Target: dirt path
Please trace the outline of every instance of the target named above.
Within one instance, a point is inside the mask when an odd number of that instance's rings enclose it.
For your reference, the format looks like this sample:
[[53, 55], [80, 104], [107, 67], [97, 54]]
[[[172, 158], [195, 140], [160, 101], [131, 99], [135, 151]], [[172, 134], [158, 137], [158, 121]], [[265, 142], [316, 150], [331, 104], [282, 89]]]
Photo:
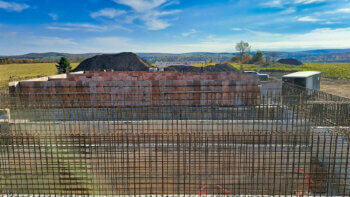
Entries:
[[321, 82], [321, 90], [328, 93], [344, 97], [350, 98], [350, 80], [332, 79], [323, 78]]

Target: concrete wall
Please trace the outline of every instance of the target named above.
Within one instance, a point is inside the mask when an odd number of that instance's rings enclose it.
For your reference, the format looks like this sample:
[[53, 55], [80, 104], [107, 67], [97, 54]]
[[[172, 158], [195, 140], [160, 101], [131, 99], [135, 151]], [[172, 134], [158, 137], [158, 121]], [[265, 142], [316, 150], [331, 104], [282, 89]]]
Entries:
[[[287, 136], [290, 140], [307, 141], [306, 137], [301, 137], [296, 134], [309, 134], [309, 131], [302, 122], [292, 127], [286, 127], [287, 123], [286, 121], [259, 121], [221, 120], [195, 120], [187, 121], [183, 120], [165, 121], [153, 120], [151, 121], [68, 121], [34, 122], [18, 121], [9, 123], [10, 131], [19, 133], [24, 132], [43, 134], [58, 134], [74, 132], [78, 132], [87, 133], [92, 132], [102, 134], [119, 133], [142, 133], [149, 134], [156, 133], [160, 134], [173, 133], [179, 133], [186, 134], [191, 133], [214, 134], [243, 134], [251, 137], [262, 132], [280, 132], [280, 136]], [[286, 143], [288, 139], [283, 142]]]
[[298, 119], [303, 119], [302, 115], [298, 117], [290, 109], [278, 106], [249, 106], [243, 107], [239, 106], [229, 107], [217, 107], [213, 106], [207, 107], [170, 106], [160, 107], [132, 107], [128, 108], [124, 107], [106, 108], [45, 108], [45, 106], [42, 108], [19, 108], [11, 110], [11, 119], [35, 121], [129, 121], [152, 120], [259, 120], [263, 121], [268, 120], [276, 120], [274, 121], [285, 120], [295, 121]]
[[[318, 171], [324, 171], [325, 175], [317, 178], [323, 181], [324, 190], [328, 191], [328, 193], [337, 196], [350, 196], [350, 166], [349, 168], [350, 160], [350, 143], [349, 141], [350, 127], [315, 127], [312, 132], [314, 133], [314, 142], [312, 147], [312, 151], [316, 154], [313, 156], [317, 158], [319, 164]], [[316, 141], [315, 137], [318, 137], [318, 141]]]

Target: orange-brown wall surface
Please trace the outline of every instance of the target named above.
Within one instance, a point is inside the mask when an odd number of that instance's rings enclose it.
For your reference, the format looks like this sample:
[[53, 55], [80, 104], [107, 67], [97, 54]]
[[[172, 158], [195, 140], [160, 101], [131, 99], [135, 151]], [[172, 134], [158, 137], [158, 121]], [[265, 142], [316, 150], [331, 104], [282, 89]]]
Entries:
[[189, 73], [167, 72], [94, 72], [89, 71], [81, 74], [67, 74], [66, 78], [49, 79], [46, 81], [24, 81], [20, 82], [12, 89], [15, 94], [27, 95], [33, 101], [63, 101], [65, 106], [78, 107], [82, 105], [94, 107], [129, 106], [147, 106], [170, 105], [241, 105], [251, 105], [255, 104], [259, 93], [259, 81], [257, 77], [250, 75], [246, 75], [239, 73]]

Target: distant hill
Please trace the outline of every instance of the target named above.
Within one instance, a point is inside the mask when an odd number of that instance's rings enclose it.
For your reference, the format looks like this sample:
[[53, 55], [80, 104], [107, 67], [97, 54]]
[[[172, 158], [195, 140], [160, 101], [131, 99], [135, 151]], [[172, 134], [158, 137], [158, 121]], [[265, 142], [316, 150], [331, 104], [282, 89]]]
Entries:
[[151, 63], [155, 63], [157, 61], [169, 62], [180, 61], [203, 61], [222, 62], [230, 60], [233, 56], [235, 54], [229, 53], [187, 53], [183, 54], [171, 54], [155, 56], [151, 57], [144, 54], [137, 54], [141, 57], [145, 59], [149, 62]]
[[308, 51], [292, 52], [277, 52], [279, 58], [294, 58], [300, 60], [298, 61], [307, 62], [313, 62], [320, 63], [325, 62], [325, 63], [346, 62], [350, 62], [350, 49], [325, 49], [323, 50], [312, 50]]
[[78, 54], [62, 53], [52, 52], [49, 52], [45, 53], [31, 53], [22, 55], [10, 56], [2, 56], [12, 59], [33, 59], [41, 61], [57, 61], [59, 58], [64, 57], [68, 58], [70, 61], [79, 62], [84, 60], [85, 59], [98, 55], [98, 53], [94, 53]]
[[152, 58], [162, 57], [169, 56], [177, 56], [180, 54], [165, 53], [138, 53], [136, 54], [143, 58], [147, 59]]
[[[327, 63], [336, 62], [350, 62], [350, 49], [323, 49], [321, 50], [315, 50], [292, 52], [275, 52], [277, 59], [286, 58], [293, 58], [303, 62], [323, 62]], [[184, 53], [180, 54], [168, 53], [137, 53], [137, 55], [151, 63], [155, 63], [157, 61], [205, 61], [222, 62], [230, 60], [234, 53], [222, 53], [200, 52], [194, 52], [192, 53]], [[46, 53], [31, 53], [23, 55], [11, 56], [7, 56], [8, 58], [15, 59], [33, 59], [41, 61], [57, 61], [61, 57], [67, 57], [70, 61], [79, 62], [97, 55], [100, 55], [100, 53], [93, 53], [77, 54], [63, 53], [50, 52]], [[264, 51], [266, 56], [272, 52]]]
[[[277, 59], [292, 58], [296, 59], [302, 62], [318, 62], [316, 63], [323, 62], [327, 63], [342, 62], [350, 62], [350, 49], [326, 49], [324, 50], [317, 50], [294, 52], [274, 52]], [[139, 54], [142, 58], [147, 59], [151, 63], [158, 61], [207, 61], [211, 60], [215, 62], [220, 62], [229, 61], [236, 53], [220, 53], [198, 52], [193, 53], [175, 54], [166, 54], [158, 53], [157, 55], [153, 54], [151, 57], [146, 54]], [[268, 55], [272, 52], [267, 51], [263, 51], [265, 55]], [[254, 53], [249, 54], [254, 56]]]
[[344, 51], [338, 50], [330, 50], [332, 51], [324, 50], [316, 50], [318, 51], [314, 51], [294, 52], [290, 53], [282, 52], [278, 54], [279, 59], [280, 58], [294, 58], [300, 60], [298, 61], [307, 62], [315, 62], [320, 63], [325, 62], [325, 63], [346, 62], [350, 62], [350, 50], [342, 50]]

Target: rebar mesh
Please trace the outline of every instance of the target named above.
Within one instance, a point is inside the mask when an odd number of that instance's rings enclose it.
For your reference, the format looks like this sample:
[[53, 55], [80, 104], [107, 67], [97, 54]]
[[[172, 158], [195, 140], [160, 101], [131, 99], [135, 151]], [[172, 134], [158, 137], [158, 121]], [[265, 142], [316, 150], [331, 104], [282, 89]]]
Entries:
[[[233, 92], [205, 91], [173, 93], [122, 95], [116, 96], [106, 92], [107, 98], [103, 93], [27, 94], [1, 94], [0, 101], [1, 108], [0, 117], [0, 193], [10, 195], [183, 195], [299, 195], [350, 196], [349, 144], [350, 130], [350, 104], [349, 100], [319, 92], [302, 89], [289, 85], [284, 85], [282, 89], [268, 87], [242, 92]], [[147, 98], [151, 98], [152, 102], [145, 102]]]

